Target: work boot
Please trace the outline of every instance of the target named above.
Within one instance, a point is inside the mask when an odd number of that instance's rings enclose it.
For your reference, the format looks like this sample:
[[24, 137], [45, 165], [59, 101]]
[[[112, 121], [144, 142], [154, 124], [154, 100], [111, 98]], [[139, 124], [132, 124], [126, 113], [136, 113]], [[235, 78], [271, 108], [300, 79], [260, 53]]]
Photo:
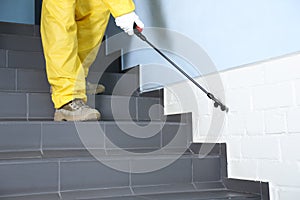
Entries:
[[94, 84], [87, 81], [86, 84], [86, 93], [89, 95], [95, 95], [103, 93], [105, 90], [105, 86], [101, 84]]
[[56, 110], [54, 117], [54, 121], [96, 121], [100, 120], [100, 116], [101, 116], [98, 110], [94, 109], [93, 109], [84, 103], [83, 100], [79, 99], [75, 99], [62, 107], [61, 108]]

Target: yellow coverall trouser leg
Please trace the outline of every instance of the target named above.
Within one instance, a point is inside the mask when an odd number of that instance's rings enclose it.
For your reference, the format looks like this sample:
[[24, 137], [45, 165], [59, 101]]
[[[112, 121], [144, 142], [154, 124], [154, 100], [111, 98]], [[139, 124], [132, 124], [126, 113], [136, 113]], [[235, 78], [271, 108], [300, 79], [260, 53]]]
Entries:
[[109, 19], [110, 11], [102, 0], [44, 0], [43, 3], [41, 23], [41, 32], [45, 58], [46, 58], [46, 67], [48, 80], [52, 88], [52, 99], [56, 109], [77, 98], [87, 100], [85, 88], [85, 79], [88, 73], [89, 68], [96, 56], [106, 28]]

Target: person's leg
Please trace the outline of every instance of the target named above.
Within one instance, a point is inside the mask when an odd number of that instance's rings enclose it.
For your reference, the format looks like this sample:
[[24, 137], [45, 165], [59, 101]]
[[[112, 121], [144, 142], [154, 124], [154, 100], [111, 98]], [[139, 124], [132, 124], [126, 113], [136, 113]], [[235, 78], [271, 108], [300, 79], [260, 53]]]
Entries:
[[104, 35], [108, 22], [110, 14], [109, 10], [102, 0], [78, 0], [76, 5], [75, 16], [76, 21], [78, 30], [77, 34], [78, 40], [78, 55], [81, 61], [85, 73], [85, 77], [89, 76], [88, 75], [89, 69], [91, 65], [94, 61], [96, 57]]
[[46, 65], [48, 80], [52, 88], [52, 99], [57, 110], [69, 102], [75, 99], [81, 99], [86, 102], [85, 85], [85, 74], [78, 53], [77, 26], [75, 19], [75, 9], [77, 0], [43, 0], [41, 23], [41, 32], [45, 58], [46, 58]]

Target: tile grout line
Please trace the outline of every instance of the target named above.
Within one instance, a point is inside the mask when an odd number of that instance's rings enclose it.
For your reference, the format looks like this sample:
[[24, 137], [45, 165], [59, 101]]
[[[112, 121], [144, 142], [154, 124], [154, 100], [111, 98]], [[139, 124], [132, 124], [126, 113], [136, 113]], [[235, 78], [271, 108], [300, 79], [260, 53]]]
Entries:
[[26, 118], [28, 122], [29, 118], [29, 109], [30, 111], [29, 104], [29, 93], [26, 93]]
[[135, 112], [136, 110], [135, 117], [138, 122], [139, 120], [139, 107], [138, 109], [139, 99], [137, 98], [135, 98]]
[[132, 162], [133, 162], [130, 158], [129, 163], [129, 187], [132, 194], [133, 195], [135, 195], [134, 191], [132, 187]]
[[18, 69], [16, 69], [15, 72], [15, 91], [18, 91]]
[[191, 170], [192, 174], [192, 184], [195, 190], [197, 191], [198, 190], [195, 184], [194, 179], [194, 167], [193, 162], [194, 164], [193, 158], [191, 158], [191, 164], [192, 164], [191, 168], [192, 172]]
[[163, 131], [164, 125], [162, 124], [160, 124], [160, 147], [162, 150], [163, 146]]
[[60, 199], [62, 199], [61, 188], [61, 162], [62, 161], [58, 160], [58, 194]]
[[103, 125], [104, 140], [104, 149], [105, 155], [108, 155], [108, 152], [106, 146], [107, 137], [106, 134], [107, 125], [105, 122]]
[[43, 156], [44, 156], [43, 147], [43, 125], [42, 121], [40, 125], [41, 129], [40, 128], [41, 132], [40, 145], [40, 151], [42, 155]]
[[5, 67], [8, 68], [9, 64], [8, 57], [9, 59], [8, 52], [10, 50], [6, 50], [5, 53]]

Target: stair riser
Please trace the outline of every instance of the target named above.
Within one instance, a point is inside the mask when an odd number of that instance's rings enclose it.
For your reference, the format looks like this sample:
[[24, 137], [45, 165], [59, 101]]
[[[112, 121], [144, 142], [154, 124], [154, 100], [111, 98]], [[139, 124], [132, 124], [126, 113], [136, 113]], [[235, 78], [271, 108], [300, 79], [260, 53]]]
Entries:
[[[47, 78], [46, 72], [43, 70], [38, 70], [16, 69], [0, 68], [0, 91], [15, 92], [33, 92], [50, 93], [50, 87]], [[95, 72], [91, 72], [88, 79], [93, 83], [98, 82], [106, 86], [106, 90], [104, 94], [109, 95], [113, 94], [123, 96], [131, 96], [133, 92], [138, 89], [138, 76], [134, 74], [130, 74], [122, 78], [123, 74], [113, 73], [105, 73], [99, 78], [100, 74]], [[118, 84], [118, 88], [115, 88], [116, 84]]]
[[41, 39], [37, 37], [29, 36], [16, 35], [12, 35], [0, 34], [0, 49], [10, 50], [21, 51], [26, 51], [41, 52], [43, 51], [42, 46]]
[[36, 69], [45, 70], [45, 61], [44, 57], [43, 52], [35, 51], [20, 51], [6, 50], [6, 58], [5, 62], [7, 67], [10, 68], [32, 69]]
[[35, 25], [21, 24], [14, 23], [0, 22], [0, 34], [11, 34], [31, 36], [35, 36], [39, 37], [40, 35], [40, 26]]
[[50, 87], [47, 80], [46, 72], [39, 70], [32, 70], [14, 69], [0, 68], [0, 91], [17, 92], [42, 92], [49, 93], [50, 91]]
[[[6, 68], [6, 67], [10, 68], [33, 69], [45, 70], [45, 59], [42, 51], [33, 51], [17, 50], [13, 50], [1, 49], [0, 45], [0, 68]], [[107, 72], [117, 73], [121, 72], [122, 60], [121, 56], [121, 52], [116, 52], [106, 56], [104, 47], [100, 49], [97, 57], [90, 69], [90, 71], [100, 72], [104, 70]]]
[[[45, 69], [45, 60], [42, 47], [42, 43], [40, 38], [26, 36], [6, 35], [0, 35], [0, 67], [18, 68], [35, 69]], [[115, 73], [120, 73], [122, 68], [123, 61], [122, 60], [121, 51], [117, 51], [108, 55], [106, 54], [105, 49], [105, 43], [104, 41], [94, 62], [90, 68], [90, 71], [100, 72], [103, 71]]]
[[[109, 159], [102, 163], [91, 159], [86, 159], [78, 158], [67, 160], [63, 160], [27, 161], [26, 163], [18, 162], [5, 163], [5, 164], [0, 163], [0, 174], [4, 181], [1, 185], [1, 196], [38, 193], [52, 193], [60, 191], [66, 191], [107, 188], [124, 187], [130, 187], [150, 185], [171, 184], [189, 184], [193, 182], [192, 173], [192, 168], [199, 168], [212, 174], [219, 174], [219, 166], [207, 167], [207, 163], [214, 164], [218, 162], [219, 158], [213, 158], [199, 159], [185, 156], [179, 159], [167, 167], [150, 173], [134, 173], [135, 166], [140, 166], [164, 162], [168, 160], [172, 161], [171, 158], [151, 158], [147, 159], [143, 158], [127, 159]], [[131, 173], [118, 171], [107, 166], [118, 166], [125, 170], [131, 171]], [[207, 179], [203, 176], [202, 182], [209, 182], [211, 178]], [[221, 179], [215, 175], [216, 181]], [[207, 162], [202, 166], [201, 161]]]
[[[191, 139], [192, 132], [189, 124], [168, 122], [164, 123], [156, 122], [146, 128], [147, 122], [142, 123], [132, 124], [129, 122], [123, 122], [119, 124], [108, 122], [94, 123], [96, 122], [73, 124], [75, 123], [35, 122], [28, 123], [20, 122], [3, 122], [0, 124], [1, 130], [0, 153], [0, 159], [7, 159], [10, 155], [11, 159], [16, 158], [41, 157], [52, 157], [59, 152], [55, 157], [76, 156], [80, 155], [86, 151], [85, 143], [89, 148], [96, 149], [105, 153], [113, 155], [124, 154], [119, 150], [127, 149], [132, 151], [161, 149], [162, 147], [167, 150], [178, 149], [188, 149]], [[177, 136], [174, 140], [175, 134]], [[15, 138], [19, 138], [17, 141]]]
[[6, 60], [6, 51], [1, 49], [0, 50], [0, 67], [2, 68], [7, 67], [6, 62], [7, 58]]
[[88, 78], [89, 81], [93, 83], [97, 83], [98, 82], [102, 84], [106, 87], [104, 94], [109, 95], [132, 96], [137, 96], [137, 91], [139, 88], [139, 79], [138, 74], [132, 74], [112, 73], [106, 73], [102, 74], [95, 72], [90, 72]]
[[[8, 93], [0, 92], [0, 119], [3, 120], [16, 119], [21, 120], [21, 119], [25, 120], [40, 119], [53, 119], [54, 114], [54, 110], [53, 105], [50, 94], [36, 93]], [[96, 108], [101, 111], [102, 115], [102, 120], [129, 120], [142, 121], [151, 119], [148, 115], [149, 109], [154, 105], [161, 105], [160, 99], [155, 98], [149, 99], [145, 98], [118, 96], [112, 96], [100, 95], [98, 96], [90, 97], [89, 105], [94, 103], [90, 102], [95, 102], [94, 104]], [[162, 106], [155, 106], [155, 108], [151, 110], [151, 115], [153, 115], [154, 119], [157, 120], [161, 119], [163, 114]], [[115, 112], [112, 112], [112, 107], [114, 108]], [[142, 105], [141, 107], [137, 107], [138, 105]]]

